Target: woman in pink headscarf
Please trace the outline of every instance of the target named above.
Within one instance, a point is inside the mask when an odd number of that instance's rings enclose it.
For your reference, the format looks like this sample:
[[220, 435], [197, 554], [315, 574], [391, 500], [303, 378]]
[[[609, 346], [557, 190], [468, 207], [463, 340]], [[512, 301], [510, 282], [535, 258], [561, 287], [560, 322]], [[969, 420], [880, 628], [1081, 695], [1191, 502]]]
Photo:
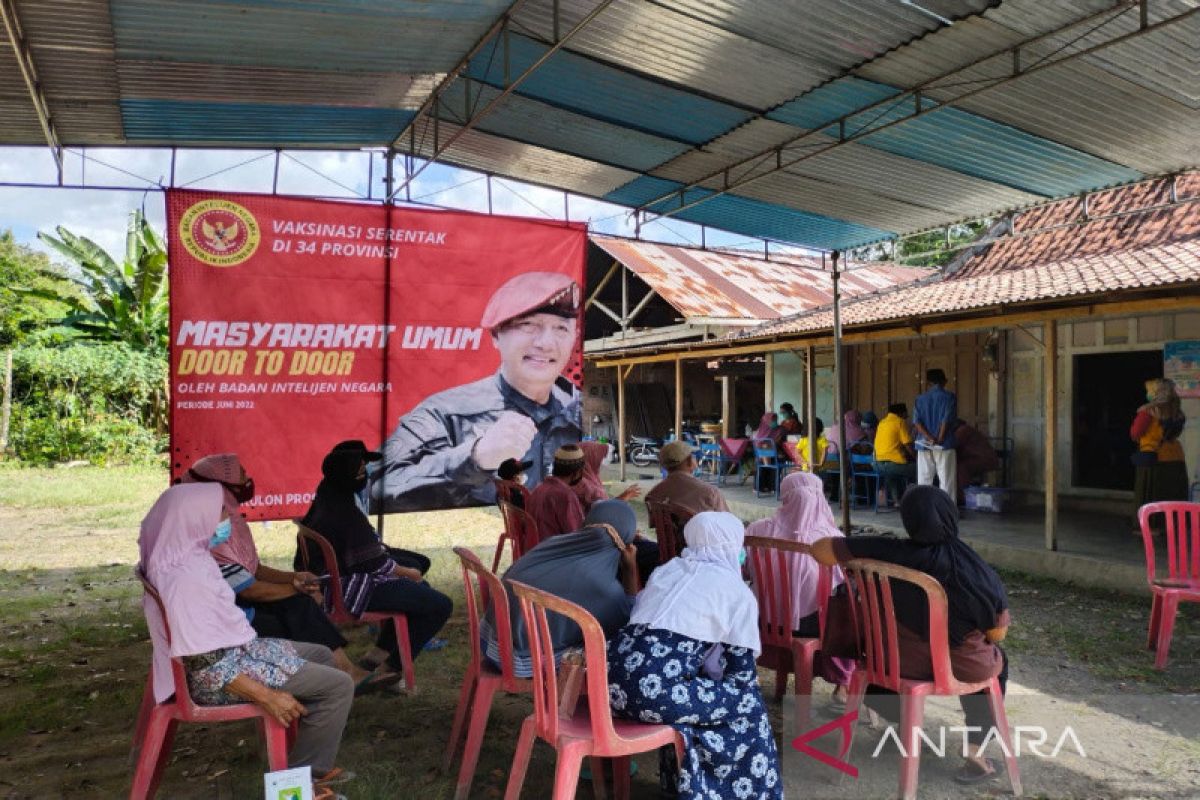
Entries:
[[[261, 707], [282, 725], [299, 722], [298, 733], [289, 753], [290, 766], [311, 766], [318, 783], [344, 773], [333, 765], [354, 694], [354, 685], [348, 676], [334, 667], [330, 650], [320, 645], [258, 637], [243, 612], [235, 605], [234, 594], [209, 551], [229, 539], [232, 524], [220, 486], [213, 484], [177, 485], [162, 493], [143, 521], [139, 541], [141, 574], [158, 591], [166, 617], [165, 621], [152, 597], [144, 596], [143, 605], [153, 646], [152, 687], [157, 702], [164, 702], [174, 693], [170, 659], [182, 658], [192, 698], [201, 705], [222, 705], [248, 701]], [[332, 791], [321, 791], [317, 797], [332, 797]]]
[[[817, 475], [805, 472], [793, 472], [783, 479], [780, 488], [780, 508], [773, 517], [752, 522], [746, 529], [746, 535], [774, 538], [809, 544], [826, 537], [839, 537], [843, 535], [836, 525], [830, 508], [824, 496], [821, 478]], [[817, 590], [819, 566], [813, 558], [796, 553], [789, 554], [790, 570], [793, 580], [793, 629], [798, 636], [819, 636]], [[817, 656], [816, 672], [835, 686], [834, 697], [836, 702], [844, 702], [853, 666], [852, 660]], [[834, 570], [834, 587], [842, 582], [841, 573]]]
[[[593, 503], [610, 499], [604, 487], [600, 474], [600, 468], [608, 457], [609, 445], [593, 441], [586, 441], [579, 444], [584, 454], [584, 464], [582, 476], [576, 483], [571, 484], [572, 489], [580, 500], [584, 513], [588, 512]], [[627, 501], [637, 497], [641, 492], [641, 488], [635, 484], [626, 488], [616, 499]]]
[[311, 572], [278, 570], [260, 562], [250, 528], [238, 506], [254, 497], [254, 482], [247, 474], [236, 453], [208, 455], [198, 460], [181, 479], [183, 483], [208, 483], [222, 487], [223, 510], [232, 525], [229, 540], [212, 549], [212, 556], [220, 566], [221, 574], [236, 595], [236, 603], [242, 609], [258, 636], [324, 645], [332, 652], [335, 665], [353, 678], [360, 693], [397, 683], [402, 677], [398, 671], [382, 670], [377, 674], [353, 664], [343, 650], [348, 643], [322, 610], [319, 578]]

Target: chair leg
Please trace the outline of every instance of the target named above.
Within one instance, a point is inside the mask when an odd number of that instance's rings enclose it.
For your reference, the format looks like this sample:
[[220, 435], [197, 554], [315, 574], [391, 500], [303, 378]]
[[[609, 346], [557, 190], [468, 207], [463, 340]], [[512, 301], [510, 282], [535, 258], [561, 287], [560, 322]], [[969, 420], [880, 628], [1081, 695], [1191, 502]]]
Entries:
[[[575, 800], [579, 776], [584, 752], [581, 748], [568, 744], [560, 749], [557, 755], [557, 760], [552, 800]], [[594, 759], [592, 765], [593, 773], [593, 786], [598, 785], [603, 786], [603, 772], [601, 759]]]
[[992, 679], [988, 692], [988, 698], [994, 724], [1001, 738], [1004, 748], [1006, 770], [1014, 797], [1020, 797], [1022, 793], [1022, 787], [1018, 763], [1016, 756], [1004, 705], [1004, 698], [997, 679]]
[[478, 681], [472, 706], [470, 721], [467, 731], [467, 736], [463, 751], [463, 756], [455, 792], [455, 800], [464, 800], [468, 797], [480, 754], [498, 681]]
[[626, 756], [611, 760], [613, 771], [613, 792], [615, 800], [629, 800], [631, 790], [630, 757]]
[[536, 725], [534, 716], [530, 715], [524, 721], [521, 728], [505, 793], [504, 800], [518, 800], [522, 789], [536, 736]]
[[1156, 649], [1158, 635], [1161, 624], [1162, 612], [1162, 595], [1155, 591], [1152, 596], [1152, 606], [1149, 623], [1147, 643], [1147, 649], [1152, 650]]
[[478, 673], [474, 665], [469, 665], [465, 674], [457, 705], [449, 739], [443, 756], [442, 771], [445, 772], [449, 770], [463, 733], [465, 720], [470, 709], [472, 700], [478, 684]]
[[915, 800], [917, 792], [920, 760], [920, 738], [917, 733], [923, 724], [924, 697], [919, 695], [906, 695], [901, 695], [901, 740], [905, 749], [901, 759], [899, 783], [900, 795], [904, 800]]
[[130, 796], [131, 800], [148, 800], [155, 796], [162, 774], [171, 751], [176, 721], [171, 715], [171, 709], [157, 706], [150, 715], [135, 769]]
[[269, 767], [271, 771], [284, 770], [288, 768], [288, 752], [289, 748], [288, 735], [289, 728], [280, 724], [273, 719], [263, 717], [261, 723], [263, 736], [265, 741]]
[[152, 711], [156, 704], [152, 684], [152, 678], [148, 677], [146, 683], [135, 726], [129, 758], [130, 766], [136, 764], [140, 748], [146, 732], [146, 728]]
[[786, 693], [790, 671], [787, 667], [777, 667], [775, 673], [774, 698], [776, 702], [780, 702]]
[[[846, 708], [848, 714], [853, 714], [848, 733], [845, 737], [838, 758], [843, 762], [849, 765], [856, 730], [858, 726], [858, 716], [861, 710], [867, 685], [865, 670], [856, 670], [852, 675], [848, 692]], [[843, 772], [839, 772], [838, 784], [843, 783], [848, 775]]]
[[809, 729], [811, 722], [812, 688], [813, 680], [813, 664], [812, 660], [796, 653], [793, 657], [795, 668], [796, 734], [801, 734]]
[[502, 556], [507, 534], [502, 534], [498, 540], [491, 569], [494, 574], [497, 570]]
[[402, 613], [391, 616], [391, 621], [394, 627], [399, 652], [401, 660], [403, 675], [407, 691], [411, 694], [416, 691], [415, 674], [407, 619]]
[[1156, 647], [1155, 668], [1159, 670], [1165, 669], [1168, 660], [1169, 652], [1178, 606], [1178, 596], [1173, 594], [1163, 595], [1160, 614], [1160, 627], [1158, 634]]

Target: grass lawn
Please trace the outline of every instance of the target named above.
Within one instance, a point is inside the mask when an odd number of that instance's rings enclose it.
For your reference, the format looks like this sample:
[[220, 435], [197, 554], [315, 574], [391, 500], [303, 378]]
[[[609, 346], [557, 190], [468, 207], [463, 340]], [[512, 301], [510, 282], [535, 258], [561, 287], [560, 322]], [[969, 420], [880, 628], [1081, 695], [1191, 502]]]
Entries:
[[[0, 626], [5, 632], [0, 654], [0, 798], [116, 797], [128, 792], [130, 734], [146, 676], [150, 647], [140, 607], [140, 589], [131, 577], [139, 521], [167, 480], [159, 468], [83, 468], [66, 470], [0, 469]], [[456, 611], [444, 632], [451, 646], [417, 659], [419, 692], [411, 696], [378, 695], [356, 701], [338, 760], [360, 776], [344, 789], [350, 798], [449, 798], [454, 778], [438, 772], [468, 653], [460, 574], [450, 547], [462, 543], [489, 559], [501, 524], [491, 509], [391, 516], [386, 523], [386, 541], [431, 555], [431, 583], [455, 599]], [[1031, 662], [1052, 655], [1095, 692], [1200, 692], [1200, 678], [1190, 666], [1200, 660], [1200, 617], [1194, 605], [1181, 611], [1169, 670], [1157, 674], [1143, 645], [1149, 599], [1071, 589], [1052, 583], [1006, 574], [1015, 622], [1007, 644], [1017, 673], [1023, 658]], [[175, 798], [261, 798], [264, 763], [252, 724], [182, 726], [160, 796]], [[530, 710], [528, 698], [498, 698], [471, 796], [501, 797], [521, 721]], [[264, 561], [287, 568], [294, 548], [294, 528], [289, 522], [253, 526]], [[548, 797], [553, 774], [552, 752], [542, 745], [536, 751], [523, 797]], [[634, 797], [657, 797], [653, 758], [643, 758]], [[368, 645], [366, 631], [351, 632], [353, 655]], [[1027, 684], [1039, 675], [1027, 673], [1016, 678]], [[579, 797], [591, 796], [590, 786], [583, 781]]]

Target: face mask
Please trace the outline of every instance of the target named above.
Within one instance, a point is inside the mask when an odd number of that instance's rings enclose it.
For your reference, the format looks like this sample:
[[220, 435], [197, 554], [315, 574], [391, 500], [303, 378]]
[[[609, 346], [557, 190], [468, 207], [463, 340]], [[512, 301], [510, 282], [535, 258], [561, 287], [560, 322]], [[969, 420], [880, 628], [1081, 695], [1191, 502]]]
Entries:
[[238, 485], [230, 486], [229, 490], [238, 503], [241, 504], [248, 502], [254, 497], [255, 492], [255, 488], [253, 479], [248, 477], [244, 483]]
[[517, 484], [523, 486], [527, 483], [528, 477], [525, 473], [522, 473], [517, 476], [515, 480]]
[[744, 548], [740, 552], [738, 558], [740, 566], [744, 566], [746, 562], [747, 558], [747, 554]]
[[218, 523], [216, 527], [209, 544], [210, 549], [214, 548], [227, 541], [231, 535], [231, 520], [227, 518]]

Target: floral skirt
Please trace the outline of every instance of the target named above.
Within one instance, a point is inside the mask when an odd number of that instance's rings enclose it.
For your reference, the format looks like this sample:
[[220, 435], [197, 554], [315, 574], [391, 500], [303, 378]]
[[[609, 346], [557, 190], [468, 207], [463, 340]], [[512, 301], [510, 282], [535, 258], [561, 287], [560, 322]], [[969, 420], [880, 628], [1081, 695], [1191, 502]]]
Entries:
[[643, 722], [669, 724], [681, 733], [685, 744], [685, 758], [680, 766], [677, 787], [680, 796], [697, 800], [776, 800], [783, 797], [777, 747], [758, 684], [754, 654], [745, 648], [725, 647], [720, 659], [722, 679], [714, 680], [701, 671], [711, 644], [643, 625], [626, 625], [608, 643], [610, 705], [617, 716]]

